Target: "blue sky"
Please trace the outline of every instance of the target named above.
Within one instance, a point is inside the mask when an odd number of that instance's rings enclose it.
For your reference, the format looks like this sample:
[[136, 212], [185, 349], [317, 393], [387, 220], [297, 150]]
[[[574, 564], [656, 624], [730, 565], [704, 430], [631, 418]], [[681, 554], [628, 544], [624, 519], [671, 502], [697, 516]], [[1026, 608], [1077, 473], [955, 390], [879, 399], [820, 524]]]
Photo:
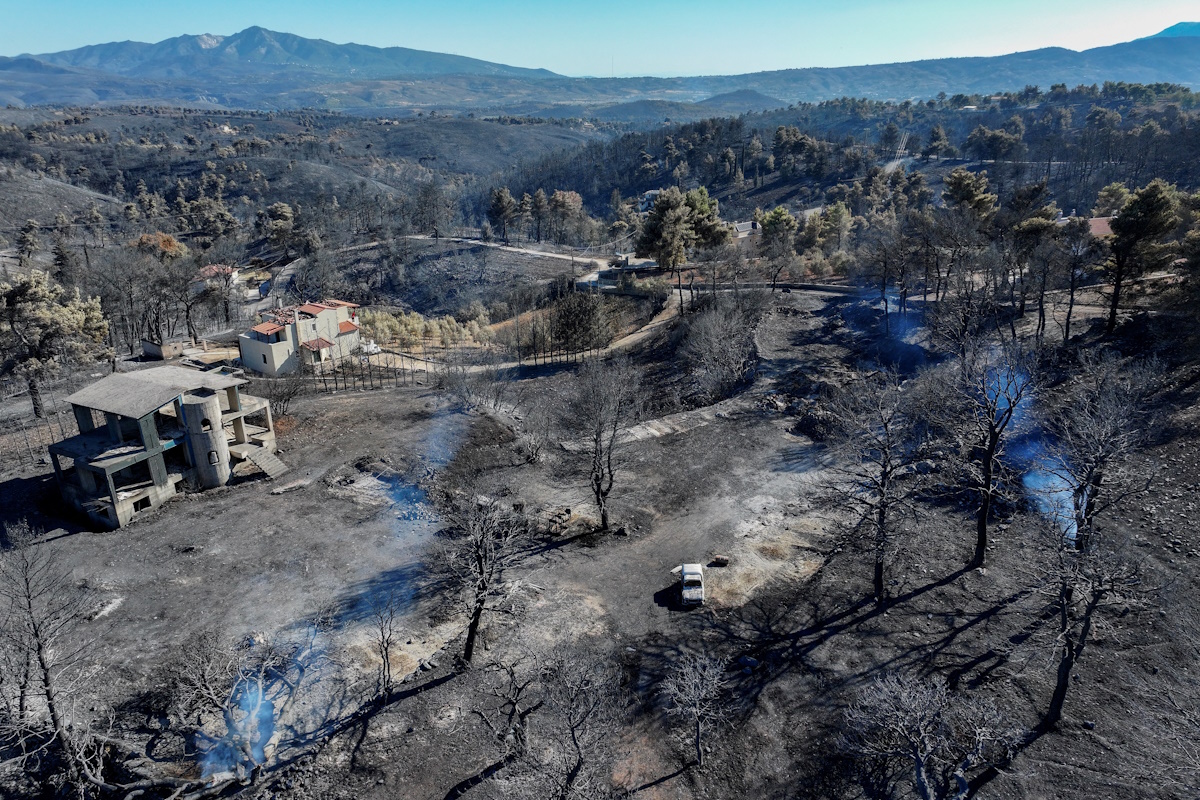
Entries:
[[1082, 49], [1148, 36], [1177, 22], [1200, 19], [1197, 0], [1092, 0], [1085, 2], [1034, 0], [764, 0], [752, 4], [710, 0], [524, 0], [427, 0], [413, 3], [406, 0], [192, 0], [0, 0], [0, 55], [49, 52], [116, 40], [156, 41], [182, 34], [229, 34], [253, 25], [334, 41], [450, 52], [519, 66], [542, 67], [568, 75], [670, 75], [725, 74], [798, 67], [854, 65], [969, 55], [993, 55], [1048, 46]]

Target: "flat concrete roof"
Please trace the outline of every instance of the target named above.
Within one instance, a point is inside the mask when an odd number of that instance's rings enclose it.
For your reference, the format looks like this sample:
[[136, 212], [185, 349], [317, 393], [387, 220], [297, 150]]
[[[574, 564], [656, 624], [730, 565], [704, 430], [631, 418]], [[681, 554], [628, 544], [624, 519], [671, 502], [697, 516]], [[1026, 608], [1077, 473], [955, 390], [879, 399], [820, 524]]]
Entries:
[[216, 390], [246, 384], [247, 380], [216, 372], [203, 372], [176, 366], [161, 366], [135, 372], [112, 374], [65, 398], [71, 404], [135, 419], [139, 419], [171, 402], [177, 397], [188, 392], [206, 388]]

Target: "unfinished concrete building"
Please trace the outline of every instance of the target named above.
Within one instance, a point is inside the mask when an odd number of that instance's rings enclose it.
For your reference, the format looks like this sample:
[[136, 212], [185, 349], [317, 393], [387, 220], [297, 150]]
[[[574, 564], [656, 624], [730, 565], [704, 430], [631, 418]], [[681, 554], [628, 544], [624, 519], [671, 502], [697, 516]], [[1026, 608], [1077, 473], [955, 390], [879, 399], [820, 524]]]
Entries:
[[271, 409], [265, 399], [240, 393], [240, 387], [248, 382], [238, 375], [173, 366], [162, 366], [132, 373], [112, 374], [68, 397], [80, 432], [48, 448], [63, 499], [97, 524], [113, 528], [123, 527], [138, 515], [153, 510], [186, 487], [199, 490], [226, 485], [238, 461], [251, 461], [273, 478], [288, 469], [275, 455], [276, 445]]

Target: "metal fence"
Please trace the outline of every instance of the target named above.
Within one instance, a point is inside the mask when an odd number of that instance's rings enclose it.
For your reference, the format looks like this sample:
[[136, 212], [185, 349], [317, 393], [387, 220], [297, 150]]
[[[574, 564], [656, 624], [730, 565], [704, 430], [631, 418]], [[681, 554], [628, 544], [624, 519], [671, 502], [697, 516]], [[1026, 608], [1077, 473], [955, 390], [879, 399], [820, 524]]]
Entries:
[[56, 442], [78, 433], [77, 424], [72, 414], [60, 408], [51, 409], [47, 407], [46, 416], [42, 418], [33, 416], [13, 417], [4, 422], [0, 434], [0, 472], [19, 467], [49, 463], [47, 448]]
[[39, 385], [45, 416], [41, 418], [35, 417], [26, 381], [18, 378], [6, 378], [0, 382], [0, 472], [29, 465], [49, 462], [46, 450], [50, 444], [78, 433], [78, 428], [69, 404], [64, 399], [84, 386], [90, 384], [109, 370], [102, 366], [98, 372], [88, 373], [81, 370]]

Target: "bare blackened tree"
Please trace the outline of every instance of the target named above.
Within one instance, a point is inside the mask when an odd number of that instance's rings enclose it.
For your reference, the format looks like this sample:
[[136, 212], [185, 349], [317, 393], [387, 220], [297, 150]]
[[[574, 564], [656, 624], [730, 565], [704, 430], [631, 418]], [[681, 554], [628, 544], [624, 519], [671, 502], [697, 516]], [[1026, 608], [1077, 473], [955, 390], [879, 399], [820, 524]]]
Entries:
[[503, 364], [499, 353], [489, 352], [485, 363], [474, 368], [466, 379], [466, 405], [489, 409], [493, 411], [500, 411], [512, 401], [517, 383], [517, 373]]
[[545, 693], [544, 720], [539, 715], [539, 728], [546, 731], [546, 739], [559, 743], [552, 756], [544, 761], [544, 769], [553, 777], [558, 799], [592, 796], [594, 786], [608, 787], [614, 740], [625, 705], [619, 692], [620, 684], [619, 674], [609, 660], [580, 658], [578, 653], [558, 651], [544, 668], [542, 680]]
[[321, 668], [322, 658], [313, 638], [300, 642], [273, 642], [267, 635], [253, 635], [233, 643], [223, 643], [213, 632], [200, 635], [180, 651], [172, 677], [176, 705], [183, 717], [194, 720], [194, 730], [204, 773], [250, 781], [275, 759], [281, 742], [285, 742], [288, 733], [300, 733], [291, 713], [309, 677]]
[[503, 796], [526, 798], [594, 798], [611, 792], [611, 767], [618, 728], [627, 708], [617, 670], [607, 657], [560, 647], [541, 659], [529, 652], [516, 661], [491, 665], [485, 672], [486, 685], [477, 714], [485, 721], [502, 750], [494, 782]]
[[1061, 531], [1055, 530], [1044, 535], [1046, 556], [1038, 586], [1040, 593], [1049, 600], [1047, 611], [1055, 618], [1051, 648], [1056, 652], [1056, 677], [1051, 699], [1039, 727], [1045, 731], [1053, 730], [1060, 721], [1073, 674], [1096, 627], [1110, 623], [1108, 612], [1118, 610], [1126, 611], [1152, 601], [1153, 589], [1147, 584], [1142, 564], [1126, 555], [1123, 547], [1115, 546], [1094, 534], [1084, 550], [1063, 546]]
[[540, 681], [542, 707], [533, 718], [532, 745], [526, 752], [527, 776], [542, 787], [535, 795], [563, 800], [601, 796], [611, 789], [611, 765], [618, 726], [625, 707], [620, 695], [618, 673], [605, 659], [580, 658], [580, 654], [558, 651], [542, 667]]
[[402, 632], [401, 616], [405, 603], [405, 598], [398, 590], [394, 589], [372, 600], [370, 613], [376, 653], [380, 660], [376, 684], [376, 696], [385, 702], [390, 698], [395, 687], [392, 660], [399, 650], [399, 639]]
[[450, 545], [447, 554], [449, 565], [457, 577], [467, 605], [469, 618], [464, 647], [463, 659], [468, 663], [472, 661], [483, 617], [499, 598], [507, 597], [504, 573], [515, 557], [515, 542], [525, 528], [519, 519], [503, 514], [493, 505], [474, 505], [458, 519], [460, 534]]
[[63, 761], [68, 779], [75, 784], [84, 780], [84, 764], [80, 761], [81, 744], [72, 733], [77, 721], [71, 717], [77, 698], [95, 672], [87, 664], [91, 643], [83, 630], [93, 600], [83, 591], [46, 545], [35, 542], [40, 533], [23, 521], [6, 527], [6, 534], [14, 546], [0, 555], [0, 611], [3, 615], [1, 633], [6, 674], [3, 683], [5, 713], [0, 728], [0, 736], [22, 761], [50, 752]]
[[726, 675], [729, 660], [705, 653], [699, 654], [687, 653], [679, 657], [664, 680], [660, 691], [666, 701], [669, 716], [687, 727], [694, 749], [696, 766], [703, 766], [707, 738], [728, 722], [732, 712], [728, 697], [729, 681]]
[[830, 410], [839, 421], [832, 445], [839, 458], [832, 472], [832, 493], [840, 500], [855, 508], [858, 514], [857, 527], [869, 530], [873, 558], [873, 591], [876, 604], [885, 603], [885, 564], [894, 546], [895, 518], [897, 514], [915, 511], [912, 501], [925, 483], [917, 464], [927, 458], [929, 440], [920, 410], [914, 407], [914, 392], [907, 390], [897, 373], [888, 372], [860, 380], [845, 387], [835, 399]]
[[1146, 401], [1156, 384], [1161, 370], [1155, 361], [1124, 365], [1111, 352], [1081, 354], [1082, 385], [1049, 423], [1053, 436], [1047, 468], [1057, 479], [1062, 490], [1070, 493], [1070, 520], [1063, 520], [1065, 530], [1079, 549], [1087, 549], [1093, 534], [1096, 515], [1127, 498], [1132, 493], [1144, 488], [1151, 475], [1141, 474], [1137, 482], [1128, 468], [1129, 459], [1143, 439], [1148, 421]]
[[531, 463], [536, 463], [542, 460], [545, 448], [552, 439], [555, 420], [554, 399], [546, 395], [530, 393], [521, 397], [518, 403], [518, 409], [521, 413], [520, 438], [526, 452], [526, 458]]
[[927, 312], [927, 319], [932, 336], [947, 350], [960, 356], [966, 354], [977, 340], [997, 326], [999, 319], [999, 305], [997, 297], [996, 277], [1003, 268], [1003, 262], [995, 248], [970, 253], [962, 263], [946, 275], [944, 296]]
[[984, 566], [988, 542], [989, 524], [994, 504], [1004, 491], [1004, 457], [1007, 441], [1022, 423], [1035, 386], [1035, 361], [1015, 343], [996, 345], [975, 339], [964, 350], [957, 364], [941, 373], [942, 379], [950, 381], [945, 387], [945, 396], [950, 399], [953, 423], [951, 434], [965, 482], [977, 498], [975, 547], [971, 567]]
[[589, 460], [588, 469], [589, 483], [600, 517], [602, 531], [609, 528], [609, 511], [608, 500], [614, 486], [623, 429], [634, 422], [641, 408], [640, 371], [623, 355], [606, 359], [593, 359], [586, 362], [575, 376], [572, 393], [564, 411], [564, 426], [581, 440], [582, 451]]
[[755, 359], [755, 344], [753, 334], [755, 321], [753, 313], [747, 313], [730, 302], [721, 302], [718, 295], [708, 307], [686, 322], [686, 337], [682, 349], [700, 388], [709, 399], [720, 400], [727, 396], [748, 378]]
[[481, 672], [480, 701], [473, 711], [486, 724], [501, 752], [501, 765], [510, 763], [524, 756], [529, 750], [528, 717], [542, 707], [544, 701], [539, 691], [540, 666], [532, 654], [521, 658], [490, 663]]
[[[104, 713], [89, 696], [90, 684], [101, 672], [92, 659], [95, 649], [86, 628], [93, 616], [95, 598], [80, 587], [46, 544], [36, 542], [41, 533], [22, 521], [5, 528], [12, 547], [0, 555], [0, 719], [0, 744], [17, 764], [27, 768], [48, 766], [82, 798], [97, 792], [136, 796], [152, 789], [173, 789], [178, 797], [203, 785], [200, 781], [144, 772], [132, 757], [136, 751], [111, 736], [111, 716]], [[121, 760], [124, 783], [107, 777], [109, 762]]]
[[253, 389], [268, 400], [272, 415], [277, 419], [287, 415], [292, 401], [304, 393], [312, 385], [313, 377], [311, 368], [301, 364], [294, 370], [281, 376], [272, 378], [263, 378], [254, 382]]
[[1009, 722], [994, 705], [980, 698], [956, 696], [948, 691], [945, 681], [936, 676], [930, 679], [894, 673], [882, 676], [864, 689], [846, 711], [842, 745], [851, 754], [874, 767], [898, 774], [909, 768], [914, 792], [922, 800], [964, 800], [970, 796], [970, 776], [975, 772], [1004, 762], [1022, 738], [1020, 730]]

